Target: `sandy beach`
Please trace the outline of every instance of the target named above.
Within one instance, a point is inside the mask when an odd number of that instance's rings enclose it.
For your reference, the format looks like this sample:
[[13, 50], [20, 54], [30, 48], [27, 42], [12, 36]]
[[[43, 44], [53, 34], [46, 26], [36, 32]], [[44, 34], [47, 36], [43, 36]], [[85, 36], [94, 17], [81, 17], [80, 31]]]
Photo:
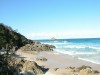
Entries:
[[[23, 52], [20, 50], [16, 52], [16, 55], [19, 55], [19, 57], [23, 57], [27, 60], [34, 61], [40, 66], [43, 66], [45, 68], [49, 68], [48, 72], [44, 74], [47, 75], [61, 75], [62, 73], [66, 73], [67, 71], [65, 70], [69, 67], [77, 67], [75, 68], [79, 67], [83, 66], [83, 65], [92, 67], [93, 70], [97, 70], [100, 71], [100, 64], [97, 64], [93, 63], [78, 59], [79, 58], [75, 58], [69, 55], [64, 54], [60, 53], [57, 53], [52, 51], [48, 51], [34, 52], [34, 53], [33, 55], [31, 51], [30, 53], [28, 52], [23, 51], [25, 52]], [[38, 61], [35, 59], [40, 57], [43, 57], [47, 59], [47, 61]], [[56, 73], [54, 69], [58, 69], [56, 71]]]

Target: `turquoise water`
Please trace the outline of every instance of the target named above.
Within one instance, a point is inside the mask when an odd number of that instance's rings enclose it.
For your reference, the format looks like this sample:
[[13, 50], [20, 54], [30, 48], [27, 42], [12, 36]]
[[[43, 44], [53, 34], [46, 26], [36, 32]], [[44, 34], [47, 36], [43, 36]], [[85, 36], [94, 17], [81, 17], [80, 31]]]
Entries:
[[67, 54], [72, 56], [75, 57], [79, 58], [79, 59], [91, 62], [100, 64], [100, 38], [84, 38], [86, 39], [82, 38], [84, 39], [59, 39], [54, 41], [50, 40], [36, 40], [42, 43], [44, 43], [54, 45], [56, 46], [56, 50], [55, 48], [54, 51], [61, 53]]

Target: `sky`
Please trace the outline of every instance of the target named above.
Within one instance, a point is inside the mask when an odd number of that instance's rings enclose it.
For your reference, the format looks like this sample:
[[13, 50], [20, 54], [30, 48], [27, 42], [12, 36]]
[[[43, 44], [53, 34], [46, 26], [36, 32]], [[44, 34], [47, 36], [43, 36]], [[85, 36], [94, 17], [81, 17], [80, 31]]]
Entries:
[[93, 38], [100, 37], [100, 0], [0, 0], [0, 23], [4, 23], [6, 25], [10, 26], [15, 30], [17, 30], [17, 32], [22, 34], [28, 38], [33, 40], [36, 39], [49, 39], [53, 37], [54, 37], [58, 39], [69, 38]]

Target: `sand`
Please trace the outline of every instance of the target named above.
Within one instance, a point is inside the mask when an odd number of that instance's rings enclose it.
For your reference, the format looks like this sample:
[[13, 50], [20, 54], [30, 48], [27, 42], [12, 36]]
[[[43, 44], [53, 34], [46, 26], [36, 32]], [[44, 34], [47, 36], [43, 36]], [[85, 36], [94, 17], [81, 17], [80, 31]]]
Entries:
[[[89, 66], [93, 68], [93, 70], [97, 70], [100, 71], [100, 64], [97, 64], [82, 60], [79, 59], [71, 56], [69, 55], [64, 54], [60, 53], [56, 53], [51, 51], [51, 52], [46, 51], [38, 52], [39, 53], [35, 52], [34, 54], [20, 51], [17, 51], [16, 54], [17, 55], [21, 56], [19, 57], [24, 57], [26, 60], [35, 61], [38, 65], [43, 66], [46, 68], [49, 68], [49, 71], [44, 75], [59, 75], [63, 72], [64, 74], [66, 71], [65, 67], [66, 68], [71, 66], [72, 67], [80, 67], [84, 65]], [[47, 61], [37, 61], [36, 58], [38, 57], [43, 57], [47, 59]], [[59, 68], [58, 71], [55, 72], [54, 70], [55, 68]]]

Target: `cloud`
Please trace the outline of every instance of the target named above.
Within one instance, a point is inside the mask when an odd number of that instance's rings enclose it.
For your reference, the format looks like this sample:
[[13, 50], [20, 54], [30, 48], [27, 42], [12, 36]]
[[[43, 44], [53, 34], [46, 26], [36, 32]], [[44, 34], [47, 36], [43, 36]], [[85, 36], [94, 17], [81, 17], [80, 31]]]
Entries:
[[82, 38], [95, 37], [100, 36], [100, 32], [95, 32], [87, 31], [89, 32], [84, 31], [81, 31], [77, 32], [58, 32], [60, 33], [54, 32], [55, 33], [51, 32], [52, 33], [47, 32], [33, 33], [27, 33], [26, 36], [27, 38], [32, 39], [49, 39], [53, 37], [58, 38], [58, 39], [61, 38]]

